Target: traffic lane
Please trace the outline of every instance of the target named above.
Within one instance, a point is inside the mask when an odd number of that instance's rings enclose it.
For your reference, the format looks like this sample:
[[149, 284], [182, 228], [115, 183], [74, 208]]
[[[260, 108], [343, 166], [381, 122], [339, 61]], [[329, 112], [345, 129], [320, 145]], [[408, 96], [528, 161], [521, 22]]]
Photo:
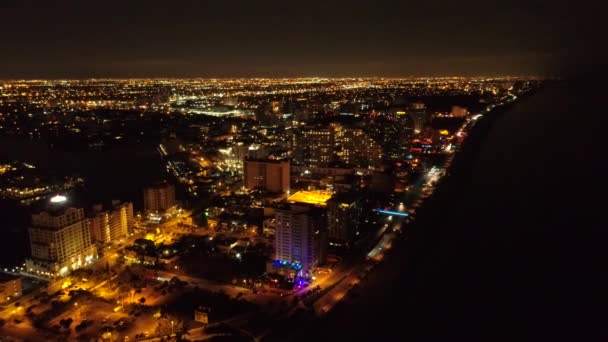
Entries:
[[379, 261], [373, 261], [367, 260], [358, 264], [351, 269], [342, 280], [337, 285], [316, 301], [313, 305], [314, 310], [318, 315], [322, 315], [328, 312], [346, 296], [350, 292], [352, 288], [360, 283], [363, 278], [364, 280], [373, 269], [384, 260], [386, 255], [392, 248], [384, 249], [382, 259]]
[[[313, 306], [318, 314], [322, 314], [328, 311], [347, 294], [351, 287], [359, 283], [359, 276], [363, 273], [368, 272], [373, 266], [370, 261], [358, 259], [359, 261], [350, 266], [338, 269], [330, 275], [331, 276], [315, 285], [324, 284], [321, 289], [336, 286], [314, 302]], [[375, 235], [370, 241], [370, 245], [374, 248], [380, 239], [387, 233], [393, 231], [388, 226], [394, 222], [389, 217], [385, 217], [381, 222], [385, 222]], [[389, 248], [382, 252], [382, 259]], [[395, 224], [402, 225], [402, 222], [395, 222]]]
[[343, 279], [333, 288], [320, 298], [313, 304], [313, 308], [316, 314], [320, 316], [328, 312], [339, 302], [345, 297], [354, 285], [359, 283], [358, 277], [360, 273], [363, 269], [363, 267], [356, 267]]

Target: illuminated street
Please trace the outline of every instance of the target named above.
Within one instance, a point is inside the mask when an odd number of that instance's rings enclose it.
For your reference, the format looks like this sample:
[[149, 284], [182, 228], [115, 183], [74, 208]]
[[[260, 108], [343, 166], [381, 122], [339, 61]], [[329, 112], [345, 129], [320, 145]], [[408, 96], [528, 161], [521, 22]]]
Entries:
[[605, 203], [606, 74], [607, 56], [601, 3], [550, 1], [289, 1], [73, 1], [0, 1], [0, 21], [3, 25], [0, 67], [0, 342], [76, 341], [81, 342], [194, 341], [222, 342], [401, 341], [441, 342], [608, 341], [608, 318], [602, 299], [608, 285], [603, 271], [608, 257]]

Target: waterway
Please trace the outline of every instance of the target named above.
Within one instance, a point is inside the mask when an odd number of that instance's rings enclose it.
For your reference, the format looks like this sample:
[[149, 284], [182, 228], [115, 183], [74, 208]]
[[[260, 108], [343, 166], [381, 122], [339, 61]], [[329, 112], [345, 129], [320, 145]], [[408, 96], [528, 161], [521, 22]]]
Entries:
[[[28, 162], [53, 175], [60, 176], [77, 175], [85, 179], [85, 188], [81, 192], [87, 203], [113, 199], [117, 199], [134, 202], [136, 209], [142, 209], [143, 195], [142, 189], [145, 185], [164, 176], [163, 165], [156, 150], [157, 142], [150, 141], [143, 143], [126, 145], [119, 148], [104, 150], [82, 150], [68, 151], [52, 147], [42, 140], [13, 136], [0, 136], [0, 160], [18, 160]], [[28, 253], [27, 238], [25, 228], [28, 223], [28, 208], [19, 207], [6, 201], [0, 201], [0, 229], [4, 237], [0, 240], [0, 266], [14, 265], [22, 260]]]
[[159, 160], [155, 142], [150, 142], [128, 145], [106, 150], [90, 150], [68, 151], [56, 148], [52, 148], [42, 140], [11, 136], [9, 137], [0, 137], [0, 159], [28, 161], [44, 170], [57, 175], [70, 175], [75, 174], [84, 177], [87, 190], [102, 199], [115, 198], [141, 202], [142, 186], [149, 182], [162, 176], [163, 167]]

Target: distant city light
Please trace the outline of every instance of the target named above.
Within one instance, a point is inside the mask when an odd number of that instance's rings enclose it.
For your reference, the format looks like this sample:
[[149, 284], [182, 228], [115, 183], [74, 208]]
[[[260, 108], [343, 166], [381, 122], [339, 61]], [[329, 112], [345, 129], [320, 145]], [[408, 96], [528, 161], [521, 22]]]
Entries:
[[50, 202], [53, 203], [61, 203], [66, 201], [67, 199], [67, 197], [61, 195], [57, 195], [51, 198], [50, 197]]

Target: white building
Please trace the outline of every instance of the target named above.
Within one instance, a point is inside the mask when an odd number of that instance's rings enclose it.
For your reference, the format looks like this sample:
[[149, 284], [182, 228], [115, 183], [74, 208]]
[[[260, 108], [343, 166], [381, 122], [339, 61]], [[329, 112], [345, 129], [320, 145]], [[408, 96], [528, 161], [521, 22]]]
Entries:
[[65, 197], [55, 195], [51, 200], [46, 210], [32, 216], [32, 225], [29, 229], [31, 252], [31, 258], [26, 261], [26, 269], [31, 273], [52, 277], [59, 275], [65, 275], [71, 271], [92, 263], [97, 256], [97, 251], [91, 240], [89, 221], [85, 216], [84, 209], [71, 207], [67, 203]]
[[275, 208], [275, 262], [284, 265], [289, 264], [297, 271], [299, 276], [306, 276], [311, 275], [311, 271], [318, 265], [323, 262], [325, 251], [325, 247], [321, 223], [323, 215], [318, 212], [318, 208], [309, 205], [293, 204], [287, 204], [280, 208]]

